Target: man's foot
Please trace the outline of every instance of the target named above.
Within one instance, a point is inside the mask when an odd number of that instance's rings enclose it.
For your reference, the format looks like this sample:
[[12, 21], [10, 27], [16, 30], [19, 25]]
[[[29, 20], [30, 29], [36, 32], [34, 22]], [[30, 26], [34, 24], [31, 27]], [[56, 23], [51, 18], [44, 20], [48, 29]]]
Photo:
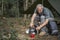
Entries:
[[58, 36], [58, 30], [53, 30], [51, 34], [53, 36]]
[[39, 36], [43, 36], [46, 35], [46, 32], [40, 32]]
[[50, 35], [54, 36], [58, 36], [58, 32], [55, 32]]

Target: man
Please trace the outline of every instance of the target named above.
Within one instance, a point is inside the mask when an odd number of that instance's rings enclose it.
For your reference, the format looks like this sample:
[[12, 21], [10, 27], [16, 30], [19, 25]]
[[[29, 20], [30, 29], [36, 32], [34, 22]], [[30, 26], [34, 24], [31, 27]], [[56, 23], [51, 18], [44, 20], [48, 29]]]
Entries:
[[[42, 4], [38, 4], [37, 6], [31, 19], [30, 27], [34, 27], [35, 24], [34, 23], [35, 17], [36, 19], [37, 14], [40, 15], [44, 15], [45, 17], [45, 21], [37, 27], [36, 26], [36, 30], [41, 30], [40, 34], [41, 36], [46, 34], [47, 32], [46, 33], [47, 28], [46, 30], [46, 26], [49, 22], [50, 27], [49, 25], [50, 29], [51, 27], [52, 33], [50, 34], [57, 34], [58, 32], [56, 23], [54, 22], [54, 18], [51, 12], [48, 8], [43, 7], [43, 5]], [[41, 19], [41, 16], [40, 17]]]

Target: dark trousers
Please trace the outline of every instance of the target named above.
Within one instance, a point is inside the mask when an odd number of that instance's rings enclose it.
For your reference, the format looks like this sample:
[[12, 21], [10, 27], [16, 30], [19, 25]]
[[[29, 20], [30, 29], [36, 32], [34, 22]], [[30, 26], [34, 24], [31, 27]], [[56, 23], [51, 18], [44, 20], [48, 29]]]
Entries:
[[48, 32], [51, 34], [58, 32], [57, 23], [56, 25], [55, 21], [49, 21], [48, 26], [47, 24], [48, 30]]

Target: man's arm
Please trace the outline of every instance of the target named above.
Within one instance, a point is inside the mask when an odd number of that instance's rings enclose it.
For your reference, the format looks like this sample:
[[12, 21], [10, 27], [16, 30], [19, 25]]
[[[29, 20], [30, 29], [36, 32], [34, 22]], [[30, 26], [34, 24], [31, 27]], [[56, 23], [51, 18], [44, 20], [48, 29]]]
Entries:
[[45, 27], [43, 26], [47, 25], [49, 20], [47, 18], [44, 23], [43, 21], [43, 24], [40, 25], [40, 28]]
[[36, 16], [36, 13], [34, 13], [31, 19], [30, 27], [31, 26], [35, 25], [33, 24], [35, 23], [33, 23]]
[[40, 26], [35, 29], [38, 30], [39, 30], [46, 25], [47, 25], [49, 20], [47, 18]]

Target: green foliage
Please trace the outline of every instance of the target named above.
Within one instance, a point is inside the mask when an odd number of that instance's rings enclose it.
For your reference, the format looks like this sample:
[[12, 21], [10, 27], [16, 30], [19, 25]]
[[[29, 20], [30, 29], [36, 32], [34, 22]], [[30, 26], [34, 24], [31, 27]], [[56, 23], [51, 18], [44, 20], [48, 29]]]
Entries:
[[[24, 2], [21, 3], [19, 2], [23, 0], [18, 1], [20, 0], [0, 0], [0, 15], [7, 17], [17, 17], [19, 12], [19, 16], [22, 11], [23, 13], [23, 10], [23, 8], [19, 8], [22, 6], [20, 5]], [[22, 10], [19, 10], [21, 9], [22, 9]]]
[[[41, 3], [42, 5], [42, 0], [36, 0], [36, 2], [34, 2], [34, 3], [31, 7], [30, 6], [28, 10], [24, 12], [23, 7], [23, 0], [0, 0], [0, 15], [2, 15], [6, 17], [18, 17], [22, 15], [20, 14], [33, 14], [34, 10], [36, 7], [36, 5]], [[48, 1], [49, 0], [44, 0], [44, 3], [43, 3], [45, 7], [48, 7], [53, 13], [55, 17], [59, 17], [58, 14], [58, 13], [51, 5]], [[31, 0], [28, 1], [31, 2]], [[3, 7], [3, 11], [2, 10]], [[2, 3], [2, 1], [3, 1], [3, 2]], [[3, 6], [2, 5], [3, 3]]]

